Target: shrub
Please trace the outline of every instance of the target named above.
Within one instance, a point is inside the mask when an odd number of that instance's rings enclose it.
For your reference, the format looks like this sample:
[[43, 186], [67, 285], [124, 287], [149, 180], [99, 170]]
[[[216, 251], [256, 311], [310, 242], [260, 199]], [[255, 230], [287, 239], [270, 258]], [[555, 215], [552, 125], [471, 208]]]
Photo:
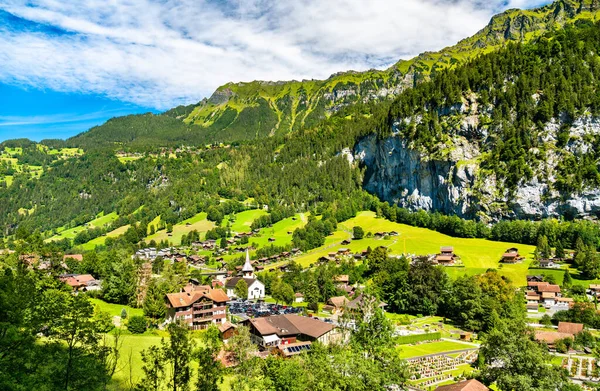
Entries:
[[127, 317], [127, 312], [125, 308], [123, 308], [120, 315], [121, 319], [126, 319]]
[[135, 334], [141, 334], [145, 332], [147, 328], [147, 322], [144, 316], [132, 316], [127, 323], [127, 329], [131, 332]]

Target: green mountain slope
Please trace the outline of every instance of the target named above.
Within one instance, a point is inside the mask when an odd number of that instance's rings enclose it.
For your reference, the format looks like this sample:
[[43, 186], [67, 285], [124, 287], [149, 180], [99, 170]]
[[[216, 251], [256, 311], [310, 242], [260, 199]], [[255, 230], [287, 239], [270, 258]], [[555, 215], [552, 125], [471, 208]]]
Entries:
[[400, 61], [388, 69], [381, 71], [373, 70], [365, 72], [345, 72], [333, 75], [328, 80], [310, 80], [306, 81], [230, 83], [218, 88], [211, 97], [186, 110], [180, 110], [184, 122], [199, 125], [213, 138], [220, 140], [247, 139], [291, 132], [302, 127], [309, 127], [343, 107], [354, 103], [392, 98], [408, 87], [412, 87], [414, 83], [440, 71], [464, 62], [481, 54], [493, 51], [511, 41], [528, 41], [558, 27], [578, 19], [596, 20], [600, 4], [599, 0], [560, 0], [552, 4], [533, 10], [509, 10], [492, 18], [489, 24], [475, 35], [438, 52], [426, 52], [411, 60]]

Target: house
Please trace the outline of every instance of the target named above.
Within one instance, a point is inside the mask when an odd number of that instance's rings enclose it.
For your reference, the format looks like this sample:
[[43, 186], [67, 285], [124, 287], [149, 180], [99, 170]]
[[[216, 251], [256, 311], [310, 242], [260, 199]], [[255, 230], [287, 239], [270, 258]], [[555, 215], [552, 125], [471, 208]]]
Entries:
[[532, 304], [528, 303], [526, 306], [526, 310], [531, 313], [534, 312], [538, 312], [539, 308], [538, 304]]
[[298, 342], [285, 345], [279, 345], [277, 348], [278, 352], [281, 356], [286, 358], [306, 352], [310, 350], [313, 342], [307, 341], [304, 342]]
[[543, 276], [539, 275], [527, 275], [526, 278], [528, 282], [543, 282]]
[[542, 268], [552, 268], [556, 265], [555, 264], [552, 260], [548, 259], [541, 259], [543, 260], [539, 260], [539, 266]]
[[455, 262], [457, 257], [454, 253], [454, 251], [453, 247], [449, 246], [444, 246], [440, 248], [440, 253], [435, 256], [435, 261], [438, 263], [442, 265], [453, 265]]
[[[536, 294], [528, 294], [526, 297], [527, 302], [528, 306], [530, 304], [535, 304], [536, 306], [539, 304], [541, 297], [540, 295]], [[532, 292], [527, 292], [530, 293], [534, 293]]]
[[241, 323], [249, 327], [252, 341], [259, 346], [260, 350], [266, 350], [277, 347], [281, 345], [287, 345], [296, 343], [300, 341], [318, 341], [326, 345], [332, 342], [340, 341], [341, 335], [333, 325], [316, 319], [292, 314], [285, 315], [274, 315], [245, 320]]
[[541, 294], [541, 298], [544, 305], [544, 306], [548, 308], [555, 305], [556, 299], [556, 293], [552, 292], [542, 292]]
[[600, 291], [600, 284], [590, 284], [589, 287], [590, 293], [597, 296]]
[[528, 281], [527, 286], [527, 290], [530, 291], [538, 292], [538, 287], [541, 286], [545, 285], [549, 285], [549, 283], [544, 281], [535, 281], [531, 280], [533, 281]]
[[337, 297], [332, 297], [327, 301], [327, 305], [332, 306], [333, 308], [332, 313], [338, 313], [343, 311], [343, 309], [350, 300], [347, 297], [343, 296], [335, 296]]
[[[346, 304], [346, 308], [347, 308], [352, 311], [359, 310], [362, 306], [363, 308], [364, 300], [364, 295], [360, 294], [354, 299]], [[380, 308], [384, 309], [387, 305], [387, 304], [381, 301], [376, 305]]]
[[555, 293], [557, 297], [561, 295], [561, 289], [559, 285], [550, 284], [546, 284], [544, 285], [538, 285], [537, 288], [537, 292], [540, 293], [548, 292]]
[[555, 301], [555, 306], [557, 310], [567, 310], [571, 307], [572, 307], [574, 303], [574, 299], [572, 298], [558, 297]]
[[246, 260], [242, 270], [243, 276], [231, 278], [225, 283], [228, 297], [236, 298], [235, 287], [240, 280], [244, 279], [248, 287], [248, 291], [247, 298], [252, 300], [255, 299], [261, 299], [265, 297], [265, 287], [262, 282], [255, 278], [254, 269], [250, 261], [249, 251], [246, 251]]
[[339, 275], [335, 277], [334, 278], [334, 282], [337, 284], [348, 284], [349, 282], [349, 275]]
[[200, 289], [192, 289], [177, 293], [170, 293], [166, 295], [167, 312], [166, 319], [168, 323], [174, 322], [180, 320], [187, 324], [189, 328], [196, 330], [204, 329], [208, 327], [212, 324], [220, 325], [225, 323], [226, 319], [226, 304], [230, 299], [221, 289], [202, 288]]
[[343, 240], [341, 244], [344, 245], [348, 245], [352, 242], [350, 240], [346, 239], [347, 240]]
[[92, 275], [88, 274], [81, 275], [75, 274], [64, 274], [59, 277], [60, 280], [70, 286], [73, 290], [73, 292], [77, 292], [98, 291], [102, 289], [102, 280], [96, 280]]
[[440, 249], [440, 254], [443, 255], [454, 255], [454, 250], [452, 246], [442, 246]]
[[463, 381], [453, 384], [440, 386], [435, 389], [435, 391], [489, 391], [489, 388], [480, 382], [475, 379]]
[[295, 301], [296, 303], [300, 303], [304, 302], [304, 295], [302, 293], [298, 292], [296, 293], [295, 294]]
[[236, 331], [236, 326], [230, 322], [228, 321], [227, 321], [223, 323], [218, 326], [221, 336], [221, 338], [225, 344], [235, 333]]
[[342, 248], [338, 249], [338, 250], [337, 254], [344, 255], [348, 255], [350, 254], [350, 250], [347, 248]]
[[583, 324], [566, 322], [559, 322], [558, 329], [556, 332], [552, 331], [536, 331], [535, 338], [537, 341], [546, 343], [549, 347], [553, 349], [555, 342], [561, 339], [569, 338], [573, 339], [575, 335], [576, 335], [583, 331]]
[[515, 263], [522, 259], [522, 258], [519, 253], [517, 248], [510, 248], [505, 251], [501, 258], [501, 262], [508, 263]]

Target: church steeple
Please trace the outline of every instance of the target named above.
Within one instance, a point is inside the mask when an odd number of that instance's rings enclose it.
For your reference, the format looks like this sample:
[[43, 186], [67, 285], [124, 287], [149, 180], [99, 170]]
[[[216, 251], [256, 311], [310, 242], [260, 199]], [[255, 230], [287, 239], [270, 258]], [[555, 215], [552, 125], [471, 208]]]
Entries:
[[244, 265], [242, 269], [244, 279], [245, 278], [254, 278], [254, 270], [251, 264], [250, 259], [249, 251], [247, 249], [246, 251], [246, 260]]

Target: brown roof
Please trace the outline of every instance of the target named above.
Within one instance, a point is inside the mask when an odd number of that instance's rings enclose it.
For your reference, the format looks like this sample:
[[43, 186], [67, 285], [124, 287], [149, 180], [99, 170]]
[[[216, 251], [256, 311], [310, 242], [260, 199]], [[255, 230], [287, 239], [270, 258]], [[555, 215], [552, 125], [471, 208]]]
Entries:
[[535, 334], [535, 338], [537, 341], [544, 342], [550, 344], [554, 344], [557, 340], [567, 338], [572, 338], [572, 335], [568, 333], [557, 332], [551, 331], [536, 331]]
[[542, 292], [541, 297], [543, 298], [541, 299], [546, 299], [555, 298], [555, 293], [553, 292]]
[[470, 379], [472, 380], [463, 381], [453, 384], [441, 386], [436, 388], [435, 391], [489, 391], [489, 388], [484, 385], [475, 379]]
[[334, 277], [334, 279], [337, 282], [342, 282], [346, 283], [349, 282], [349, 276], [347, 275], [341, 275]]
[[538, 287], [544, 285], [549, 285], [549, 283], [544, 281], [541, 282], [537, 281], [528, 281], [528, 287]]
[[556, 301], [561, 302], [570, 302], [568, 303], [574, 302], [574, 299], [572, 298], [568, 298], [560, 297], [556, 299]]
[[290, 314], [286, 315], [274, 315], [266, 317], [257, 318], [248, 320], [261, 335], [277, 334], [279, 337], [302, 334], [314, 338], [318, 338], [323, 335], [332, 330], [335, 326], [312, 318]]
[[600, 284], [590, 284], [589, 288], [592, 290], [600, 290]]
[[445, 262], [448, 261], [452, 261], [454, 260], [454, 256], [450, 255], [436, 255], [436, 259], [438, 262], [441, 261]]
[[171, 293], [166, 295], [167, 298], [170, 304], [173, 308], [188, 307], [202, 298], [205, 297], [217, 303], [221, 303], [229, 301], [229, 297], [220, 289], [211, 289], [208, 291], [199, 291], [189, 292]]
[[558, 327], [558, 332], [563, 333], [567, 333], [573, 335], [575, 335], [583, 331], [584, 326], [583, 324], [566, 322], [559, 322]]
[[519, 256], [519, 254], [517, 253], [512, 252], [510, 253], [505, 253], [501, 256], [504, 258], [515, 258]]
[[236, 326], [230, 322], [228, 321], [220, 325], [219, 326], [219, 330], [222, 334], [223, 333], [232, 328], [235, 328]]
[[95, 281], [95, 279], [92, 275], [86, 274], [84, 275], [68, 275], [60, 277], [61, 280], [70, 286], [73, 287], [87, 286], [89, 282], [94, 281]]
[[336, 297], [331, 297], [328, 301], [327, 303], [335, 307], [335, 308], [339, 308], [345, 306], [349, 301], [349, 299], [344, 296], [338, 296]]
[[[347, 307], [351, 309], [357, 309], [361, 306], [363, 302], [364, 296], [361, 294], [347, 304]], [[383, 307], [387, 306], [387, 304], [379, 300], [378, 307]]]
[[527, 295], [526, 298], [528, 300], [535, 300], [539, 301], [540, 300], [540, 296], [538, 295]]
[[561, 291], [560, 286], [558, 285], [552, 285], [548, 284], [550, 285], [541, 285], [537, 287], [539, 293], [540, 292], [549, 292], [560, 293]]
[[441, 252], [453, 252], [453, 250], [454, 250], [452, 246], [442, 246], [441, 248]]

